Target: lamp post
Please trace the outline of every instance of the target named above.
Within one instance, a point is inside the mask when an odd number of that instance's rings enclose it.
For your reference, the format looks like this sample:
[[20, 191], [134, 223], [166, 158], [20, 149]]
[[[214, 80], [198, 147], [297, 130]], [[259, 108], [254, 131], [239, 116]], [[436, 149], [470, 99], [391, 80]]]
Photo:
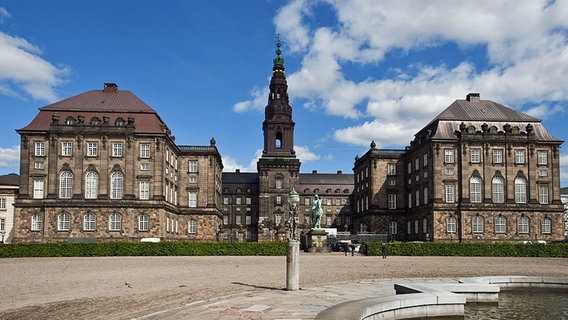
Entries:
[[290, 234], [287, 245], [286, 286], [286, 290], [299, 290], [299, 241], [296, 234], [296, 220], [297, 206], [300, 200], [299, 194], [292, 188], [288, 196], [288, 200], [290, 207], [289, 224], [290, 230]]

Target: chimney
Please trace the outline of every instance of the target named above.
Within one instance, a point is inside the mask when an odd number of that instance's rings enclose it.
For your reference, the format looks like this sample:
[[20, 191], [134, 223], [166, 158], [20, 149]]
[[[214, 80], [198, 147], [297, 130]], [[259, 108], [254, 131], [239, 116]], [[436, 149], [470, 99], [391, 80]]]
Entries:
[[470, 93], [466, 96], [466, 100], [470, 102], [480, 101], [480, 93]]
[[235, 169], [235, 173], [240, 173], [240, 169]]
[[342, 173], [342, 170], [338, 170], [337, 173], [339, 175], [343, 174]]
[[118, 88], [117, 84], [115, 83], [104, 83], [104, 88], [103, 92], [117, 92]]
[[317, 174], [317, 170], [313, 170], [312, 173], [313, 174]]

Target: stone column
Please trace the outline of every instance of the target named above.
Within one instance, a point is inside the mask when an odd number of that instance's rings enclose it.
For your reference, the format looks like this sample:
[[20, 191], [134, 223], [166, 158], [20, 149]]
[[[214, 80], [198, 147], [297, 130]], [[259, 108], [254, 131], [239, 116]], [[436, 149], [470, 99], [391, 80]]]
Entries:
[[300, 244], [298, 240], [289, 240], [287, 244], [287, 253], [286, 276], [286, 290], [293, 290], [291, 291], [299, 290], [299, 262]]

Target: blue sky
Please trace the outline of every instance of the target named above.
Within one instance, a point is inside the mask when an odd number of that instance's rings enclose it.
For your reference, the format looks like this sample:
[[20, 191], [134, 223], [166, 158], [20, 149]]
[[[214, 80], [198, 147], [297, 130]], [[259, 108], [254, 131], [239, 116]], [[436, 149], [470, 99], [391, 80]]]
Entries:
[[[18, 172], [19, 137], [15, 130], [28, 124], [42, 106], [92, 89], [103, 89], [103, 82], [116, 82], [121, 90], [129, 90], [157, 111], [172, 131], [178, 145], [208, 145], [212, 136], [216, 139], [226, 170], [255, 171], [257, 159], [263, 146], [262, 125], [277, 33], [284, 39], [283, 52], [295, 127], [295, 148], [302, 163], [301, 172], [352, 172], [355, 155], [364, 155], [373, 139], [379, 148], [404, 148], [416, 132], [456, 99], [464, 99], [468, 92], [480, 92], [481, 98], [495, 101], [540, 118], [554, 137], [567, 141], [568, 63], [568, 1], [521, 0], [505, 1], [346, 1], [279, 1], [273, 0], [209, 1], [75, 1], [69, 0], [47, 1], [19, 0], [0, 2], [0, 106], [4, 119], [0, 131], [0, 174]], [[568, 147], [561, 150], [562, 186], [568, 186]]]

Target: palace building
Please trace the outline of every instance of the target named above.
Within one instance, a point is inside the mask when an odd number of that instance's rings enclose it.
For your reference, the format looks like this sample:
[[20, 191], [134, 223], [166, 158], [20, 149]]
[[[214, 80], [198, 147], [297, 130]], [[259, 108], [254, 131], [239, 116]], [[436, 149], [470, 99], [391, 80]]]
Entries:
[[318, 195], [323, 207], [322, 227], [353, 233], [360, 232], [385, 235], [388, 239], [430, 241], [484, 241], [559, 240], [564, 238], [563, 211], [560, 197], [559, 149], [562, 142], [547, 133], [540, 120], [488, 100], [481, 100], [479, 94], [469, 94], [465, 100], [457, 100], [416, 134], [410, 146], [403, 150], [377, 149], [373, 141], [369, 152], [355, 158], [353, 173], [301, 173], [301, 164], [294, 150], [294, 127], [283, 60], [278, 42], [262, 128], [264, 143], [262, 155], [257, 163], [257, 172], [223, 172], [222, 157], [213, 138], [208, 145], [193, 146], [179, 145], [158, 113], [129, 91], [121, 90], [113, 83], [105, 83], [103, 90], [92, 90], [43, 107], [30, 123], [17, 131], [21, 135], [20, 188], [15, 204], [13, 242], [54, 242], [139, 241], [144, 238], [183, 241], [286, 241], [290, 210], [288, 195], [293, 189], [300, 194], [297, 222], [301, 233], [308, 231], [312, 225], [309, 216], [313, 196]]

